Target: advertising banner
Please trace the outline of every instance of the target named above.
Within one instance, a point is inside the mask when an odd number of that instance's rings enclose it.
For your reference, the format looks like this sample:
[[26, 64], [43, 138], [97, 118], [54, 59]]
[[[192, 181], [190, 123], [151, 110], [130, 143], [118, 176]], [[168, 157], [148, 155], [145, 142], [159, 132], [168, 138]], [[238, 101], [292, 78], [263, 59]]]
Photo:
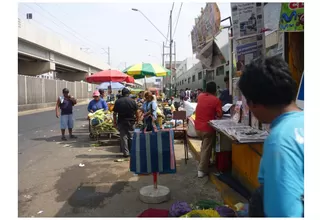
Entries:
[[241, 40], [238, 41], [236, 48], [237, 61], [236, 64], [237, 71], [243, 71], [245, 66], [249, 64], [253, 59], [258, 59], [262, 57], [263, 55], [263, 46], [264, 44], [262, 38], [263, 40], [263, 34], [259, 34], [259, 35]]
[[247, 37], [255, 35], [261, 33], [261, 31], [264, 27], [263, 14], [263, 3], [231, 3], [232, 23], [233, 23], [234, 37], [238, 39]]
[[303, 110], [304, 108], [304, 74], [303, 72], [302, 76], [298, 92], [296, 103], [297, 104], [299, 108]]
[[221, 18], [220, 11], [216, 3], [207, 3], [205, 9], [202, 11], [200, 16], [196, 19], [196, 23], [192, 31], [191, 32], [191, 39], [192, 43], [193, 53], [199, 53], [206, 45], [207, 44], [212, 41], [217, 34], [219, 34], [220, 30], [220, 26]]
[[282, 3], [280, 16], [279, 29], [280, 31], [289, 32], [293, 32], [304, 31], [304, 3], [296, 3], [293, 2], [289, 3]]

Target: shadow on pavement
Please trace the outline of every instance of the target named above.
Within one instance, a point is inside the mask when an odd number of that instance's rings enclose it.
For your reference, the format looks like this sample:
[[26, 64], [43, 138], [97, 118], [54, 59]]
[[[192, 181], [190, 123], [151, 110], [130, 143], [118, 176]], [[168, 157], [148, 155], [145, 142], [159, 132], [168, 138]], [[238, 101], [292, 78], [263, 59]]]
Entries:
[[[186, 166], [184, 159], [180, 157], [176, 162], [177, 166], [177, 174], [171, 174], [159, 175], [159, 184], [166, 186], [171, 190], [171, 200], [160, 204], [145, 204], [139, 200], [139, 190], [145, 186], [152, 185], [152, 175], [140, 176], [134, 176], [128, 169], [129, 162], [115, 163], [107, 163], [102, 167], [94, 162], [88, 165], [90, 168], [85, 175], [80, 178], [78, 184], [74, 183], [73, 190], [67, 181], [75, 175], [81, 175], [73, 172], [80, 169], [73, 168], [68, 172], [61, 176], [59, 188], [64, 187], [66, 183], [69, 189], [66, 191], [65, 187], [62, 191], [57, 190], [60, 195], [59, 202], [65, 201], [64, 205], [54, 217], [135, 217], [148, 208], [169, 209], [173, 202], [178, 201], [185, 201], [190, 204], [203, 199], [212, 199], [218, 202], [222, 201], [220, 195], [215, 187], [211, 182], [204, 178], [200, 179], [197, 178], [197, 171], [195, 159], [189, 160]], [[93, 170], [99, 169], [104, 171], [92, 179], [89, 178]], [[74, 190], [71, 195], [69, 191]], [[109, 167], [105, 171], [104, 167]]]

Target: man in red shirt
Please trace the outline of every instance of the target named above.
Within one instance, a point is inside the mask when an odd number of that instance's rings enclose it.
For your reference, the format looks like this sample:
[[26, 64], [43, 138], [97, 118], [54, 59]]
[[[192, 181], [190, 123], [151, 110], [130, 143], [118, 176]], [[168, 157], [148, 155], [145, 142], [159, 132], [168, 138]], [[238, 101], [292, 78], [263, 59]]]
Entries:
[[201, 150], [200, 161], [198, 169], [198, 177], [201, 178], [208, 174], [208, 170], [209, 166], [210, 158], [212, 154], [212, 149], [215, 145], [216, 137], [216, 131], [207, 123], [211, 120], [218, 119], [222, 117], [222, 110], [221, 101], [216, 96], [217, 87], [215, 82], [208, 82], [206, 88], [206, 92], [201, 93], [198, 97], [198, 103], [196, 108], [196, 112], [195, 127], [197, 134], [202, 140]]

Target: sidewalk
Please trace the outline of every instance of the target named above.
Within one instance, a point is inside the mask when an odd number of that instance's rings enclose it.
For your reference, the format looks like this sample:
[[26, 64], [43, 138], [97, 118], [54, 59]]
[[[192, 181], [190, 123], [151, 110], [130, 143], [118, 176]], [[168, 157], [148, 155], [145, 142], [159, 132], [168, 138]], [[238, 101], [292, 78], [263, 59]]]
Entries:
[[[209, 176], [210, 181], [213, 183], [220, 192], [224, 203], [230, 207], [235, 208], [234, 205], [235, 205], [240, 202], [244, 203], [248, 203], [248, 201], [238, 193], [236, 192], [226, 184], [221, 181], [212, 173], [210, 173]], [[194, 155], [196, 160], [199, 161], [200, 159], [201, 140], [188, 137], [188, 144], [190, 149], [193, 153]]]

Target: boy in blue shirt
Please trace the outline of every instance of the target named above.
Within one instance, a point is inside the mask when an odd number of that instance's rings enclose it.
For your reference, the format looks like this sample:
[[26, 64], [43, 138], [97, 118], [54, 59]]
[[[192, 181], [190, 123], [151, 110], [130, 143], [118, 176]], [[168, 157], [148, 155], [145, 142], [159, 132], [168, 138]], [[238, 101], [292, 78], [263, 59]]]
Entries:
[[271, 124], [270, 129], [270, 134], [265, 141], [263, 148], [263, 155], [260, 162], [260, 168], [258, 178], [262, 188], [263, 210], [265, 217], [304, 217], [304, 211], [303, 199], [304, 193], [304, 113], [299, 109], [295, 103], [297, 92], [297, 84], [292, 78], [288, 65], [282, 58], [274, 57], [263, 60], [253, 61], [251, 64], [247, 65], [238, 83], [239, 88], [246, 99], [251, 112], [256, 116], [261, 123]]

